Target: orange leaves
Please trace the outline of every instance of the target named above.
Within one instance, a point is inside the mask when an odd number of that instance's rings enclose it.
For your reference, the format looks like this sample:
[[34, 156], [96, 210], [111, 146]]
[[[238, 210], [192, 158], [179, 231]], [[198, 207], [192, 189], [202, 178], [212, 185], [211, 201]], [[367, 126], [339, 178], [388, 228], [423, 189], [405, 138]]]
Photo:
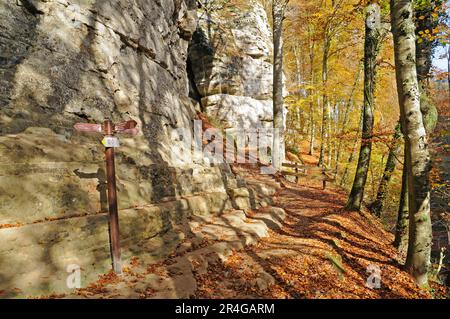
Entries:
[[132, 256], [130, 260], [130, 263], [132, 267], [137, 267], [139, 264], [139, 260], [136, 256]]
[[[322, 191], [288, 184], [288, 187], [279, 193], [275, 204], [284, 208], [287, 214], [282, 230], [273, 230], [255, 246], [234, 252], [227, 261], [210, 267], [208, 274], [197, 278], [199, 289], [197, 297], [208, 298], [290, 298], [431, 298], [430, 294], [419, 289], [410, 276], [397, 266], [395, 249], [391, 244], [393, 237], [384, 231], [382, 224], [361, 213], [344, 211], [340, 208], [346, 197], [331, 191], [326, 193]], [[381, 269], [382, 278], [380, 289], [371, 289], [365, 286], [369, 274], [366, 268], [371, 265], [375, 265]], [[257, 282], [264, 278], [263, 273], [269, 274], [275, 280], [263, 290], [259, 289]], [[216, 284], [220, 277], [221, 285]]]
[[[411, 277], [401, 269], [397, 262], [396, 251], [392, 244], [393, 236], [384, 230], [382, 224], [372, 216], [364, 212], [345, 211], [342, 207], [346, 197], [343, 193], [332, 189], [323, 191], [310, 185], [300, 186], [286, 182], [286, 187], [278, 191], [273, 204], [284, 209], [286, 213], [282, 229], [274, 228], [254, 246], [247, 246], [243, 249], [232, 251], [229, 257], [224, 261], [215, 258], [208, 261], [206, 272], [196, 270], [200, 265], [196, 258], [192, 263], [192, 274], [195, 278], [197, 289], [192, 298], [398, 298], [432, 298], [431, 294], [418, 288]], [[157, 296], [164, 280], [171, 281], [180, 274], [179, 267], [169, 267], [175, 264], [175, 256], [185, 258], [185, 253], [192, 251], [188, 249], [182, 252], [176, 251], [165, 260], [155, 264], [145, 264], [136, 257], [131, 257], [130, 266], [124, 269], [124, 275], [120, 277], [111, 272], [99, 277], [97, 281], [86, 288], [78, 290], [78, 295], [89, 298], [111, 297], [114, 293], [125, 294], [121, 289], [134, 290], [136, 298], [149, 298]], [[381, 287], [377, 289], [368, 288], [366, 284], [369, 274], [369, 266], [377, 266], [381, 271]], [[433, 296], [445, 296], [447, 289], [432, 282]], [[240, 165], [240, 175], [243, 171], [257, 179], [256, 168], [244, 168]], [[210, 243], [206, 240], [198, 244], [192, 244], [192, 249], [199, 249]], [[261, 211], [251, 211], [246, 215], [256, 218]], [[153, 284], [148, 284], [153, 277]]]
[[23, 224], [21, 223], [14, 223], [12, 224], [9, 223], [5, 224], [0, 224], [0, 229], [7, 228], [11, 228], [23, 226]]
[[106, 288], [107, 285], [113, 284], [117, 284], [121, 279], [112, 270], [106, 274], [100, 275], [98, 280], [90, 284], [85, 288], [79, 289], [76, 290], [76, 294], [79, 296], [86, 297], [90, 297], [96, 295], [106, 294], [109, 292]]

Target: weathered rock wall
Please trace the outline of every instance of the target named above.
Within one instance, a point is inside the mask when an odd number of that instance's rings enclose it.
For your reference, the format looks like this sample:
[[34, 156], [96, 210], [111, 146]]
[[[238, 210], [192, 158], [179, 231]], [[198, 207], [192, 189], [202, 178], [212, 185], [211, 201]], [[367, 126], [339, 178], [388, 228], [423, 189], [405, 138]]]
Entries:
[[272, 37], [266, 14], [262, 6], [258, 2], [251, 1], [241, 8], [212, 12], [199, 8], [199, 24], [189, 48], [189, 60], [194, 83], [191, 95], [200, 99], [203, 111], [211, 117], [221, 121], [225, 128], [234, 128], [238, 127], [253, 128], [258, 126], [271, 127], [273, 118], [272, 91], [273, 70], [272, 65]]
[[[171, 156], [173, 131], [179, 128], [191, 128], [196, 113], [189, 97], [186, 64], [188, 44], [196, 26], [196, 12], [188, 0], [136, 0], [132, 1], [68, 0], [6, 0], [0, 2], [0, 291], [7, 291], [1, 296], [8, 296], [64, 290], [68, 264], [78, 264], [82, 269], [83, 283], [110, 268], [106, 210], [106, 192], [103, 149], [100, 136], [74, 133], [72, 126], [77, 122], [102, 122], [107, 116], [115, 122], [131, 119], [136, 120], [141, 131], [135, 138], [123, 137], [117, 153], [116, 164], [122, 242], [125, 261], [132, 254], [147, 251], [132, 248], [141, 240], [161, 238], [190, 214], [216, 213], [232, 207], [226, 189], [238, 186], [234, 176], [224, 167], [212, 167], [174, 161]], [[179, 242], [180, 238], [167, 236], [158, 241], [156, 254]]]
[[102, 147], [97, 136], [88, 136], [74, 133], [72, 127], [75, 122], [102, 122], [107, 116], [116, 122], [129, 119], [137, 120], [142, 133], [133, 138], [124, 137], [118, 155], [119, 189], [123, 190], [121, 203], [122, 207], [176, 195], [182, 188], [173, 186], [174, 164], [171, 155], [171, 132], [178, 127], [191, 127], [195, 112], [189, 99], [186, 71], [186, 58], [188, 41], [197, 23], [183, 0], [147, 1], [20, 1], [7, 0], [0, 5], [1, 48], [0, 141], [1, 202], [0, 223], [27, 222], [44, 217], [56, 217], [70, 210], [98, 210], [89, 198], [92, 193], [98, 195], [96, 185], [104, 183]]

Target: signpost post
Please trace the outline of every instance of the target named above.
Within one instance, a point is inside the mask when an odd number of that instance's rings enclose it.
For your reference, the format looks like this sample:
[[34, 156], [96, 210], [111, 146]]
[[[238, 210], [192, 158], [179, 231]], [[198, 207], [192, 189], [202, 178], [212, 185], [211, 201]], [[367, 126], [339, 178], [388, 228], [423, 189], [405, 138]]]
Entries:
[[121, 262], [120, 239], [117, 198], [114, 153], [114, 148], [119, 146], [119, 140], [113, 135], [116, 133], [121, 133], [135, 135], [138, 133], [138, 129], [136, 128], [137, 122], [133, 120], [120, 123], [115, 125], [108, 119], [106, 119], [103, 124], [78, 123], [74, 125], [75, 130], [81, 132], [102, 133], [104, 136], [102, 143], [105, 147], [106, 172], [107, 178], [108, 194], [109, 216], [110, 246], [111, 245], [112, 264], [114, 272], [118, 274], [122, 273]]

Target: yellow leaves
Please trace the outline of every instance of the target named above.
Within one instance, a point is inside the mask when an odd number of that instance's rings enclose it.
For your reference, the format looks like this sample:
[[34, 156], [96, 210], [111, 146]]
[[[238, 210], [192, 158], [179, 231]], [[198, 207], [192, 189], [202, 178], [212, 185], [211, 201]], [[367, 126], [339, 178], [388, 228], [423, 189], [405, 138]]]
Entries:
[[431, 29], [427, 29], [418, 31], [418, 38], [417, 42], [420, 43], [421, 43], [425, 40], [430, 41], [432, 41], [437, 38], [438, 34], [440, 31], [438, 27]]
[[122, 270], [124, 273], [130, 273], [131, 271], [129, 267], [123, 267]]
[[306, 90], [312, 90], [316, 89], [316, 86], [312, 85], [305, 85], [304, 88]]

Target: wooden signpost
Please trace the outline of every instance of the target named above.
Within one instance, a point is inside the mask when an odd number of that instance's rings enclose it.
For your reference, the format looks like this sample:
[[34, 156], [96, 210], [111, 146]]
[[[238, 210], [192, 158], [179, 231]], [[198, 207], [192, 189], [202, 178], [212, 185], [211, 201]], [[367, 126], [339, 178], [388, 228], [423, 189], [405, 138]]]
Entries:
[[119, 275], [122, 271], [121, 263], [120, 240], [117, 198], [115, 169], [114, 154], [114, 148], [120, 146], [119, 141], [114, 135], [116, 133], [120, 133], [134, 135], [138, 134], [138, 129], [136, 128], [137, 122], [132, 120], [116, 124], [113, 124], [108, 118], [101, 124], [79, 123], [74, 125], [75, 130], [80, 132], [95, 133], [102, 133], [104, 136], [102, 143], [105, 147], [106, 170], [108, 191], [109, 219], [110, 240], [113, 271]]

